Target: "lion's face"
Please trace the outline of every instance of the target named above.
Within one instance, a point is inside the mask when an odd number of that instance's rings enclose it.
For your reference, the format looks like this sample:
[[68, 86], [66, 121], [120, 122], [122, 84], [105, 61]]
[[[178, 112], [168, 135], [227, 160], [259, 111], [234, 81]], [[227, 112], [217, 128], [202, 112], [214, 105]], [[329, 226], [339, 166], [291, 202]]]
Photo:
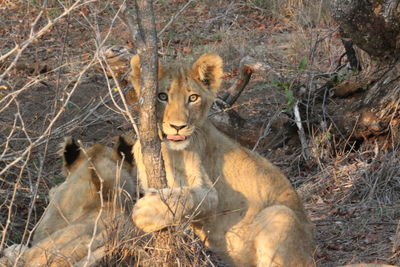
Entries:
[[[177, 67], [172, 67], [166, 70], [160, 65], [159, 77], [159, 81], [157, 113], [158, 121], [162, 139], [171, 149], [178, 150], [185, 149], [196, 138], [196, 134], [204, 123], [207, 117], [208, 111], [215, 97], [215, 94], [220, 85], [223, 72], [222, 67], [222, 60], [218, 55], [212, 54], [204, 54], [193, 64], [191, 68]], [[132, 77], [137, 96], [139, 94], [140, 82], [140, 64], [138, 56], [134, 56], [131, 61], [132, 69]]]
[[197, 131], [203, 124], [207, 116], [209, 108], [212, 103], [214, 96], [212, 92], [206, 88], [204, 88], [189, 75], [186, 70], [182, 69], [170, 74], [160, 80], [158, 96], [158, 104], [157, 108], [159, 124], [163, 139], [169, 147], [175, 150], [180, 150], [186, 148], [195, 137]]

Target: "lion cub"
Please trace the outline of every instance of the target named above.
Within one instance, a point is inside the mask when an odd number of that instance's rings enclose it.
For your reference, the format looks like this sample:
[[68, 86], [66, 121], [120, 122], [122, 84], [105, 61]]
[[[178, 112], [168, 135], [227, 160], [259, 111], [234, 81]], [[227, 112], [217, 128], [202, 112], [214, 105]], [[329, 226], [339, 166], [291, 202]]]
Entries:
[[[178, 66], [159, 69], [158, 114], [159, 131], [162, 142], [162, 151], [167, 173], [168, 187], [159, 191], [148, 188], [144, 166], [142, 161], [140, 143], [136, 142], [133, 152], [137, 164], [139, 178], [143, 187], [148, 189], [145, 197], [139, 200], [134, 208], [133, 219], [137, 226], [147, 232], [158, 230], [167, 226], [189, 221], [197, 235], [214, 251], [229, 263], [238, 266], [281, 266], [288, 267], [313, 266], [314, 245], [313, 241], [312, 226], [307, 218], [300, 199], [289, 181], [279, 169], [261, 156], [241, 146], [218, 131], [207, 118], [208, 112], [220, 86], [223, 73], [221, 57], [214, 54], [204, 54], [189, 68]], [[137, 55], [131, 59], [131, 77], [137, 96], [140, 88], [140, 61]]]
[[[46, 209], [44, 214], [35, 231], [31, 248], [27, 248], [21, 245], [15, 247], [13, 251], [9, 251], [9, 255], [14, 255], [14, 259], [8, 259], [8, 263], [16, 261], [19, 250], [24, 251], [18, 259], [18, 266], [25, 264], [29, 266], [79, 266], [85, 264], [87, 255], [90, 249], [92, 256], [96, 257], [96, 249], [102, 249], [106, 241], [106, 226], [117, 220], [122, 216], [130, 217], [124, 213], [127, 206], [133, 206], [131, 197], [135, 195], [135, 183], [136, 169], [133, 164], [133, 160], [131, 152], [132, 146], [127, 143], [124, 138], [120, 138], [118, 145], [114, 149], [98, 144], [88, 148], [81, 148], [71, 138], [67, 138], [61, 151], [64, 163], [64, 171], [67, 175], [65, 182], [50, 190], [50, 203]], [[114, 198], [116, 190], [121, 192]]]

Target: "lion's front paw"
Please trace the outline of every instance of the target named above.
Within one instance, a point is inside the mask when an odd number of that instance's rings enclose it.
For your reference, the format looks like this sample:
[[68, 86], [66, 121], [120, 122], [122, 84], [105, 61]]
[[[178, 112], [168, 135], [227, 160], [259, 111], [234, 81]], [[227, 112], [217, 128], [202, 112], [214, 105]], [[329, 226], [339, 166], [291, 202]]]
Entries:
[[[136, 204], [132, 215], [132, 219], [136, 226], [146, 232], [156, 231], [179, 222], [186, 210], [187, 198], [182, 195], [182, 190], [167, 188], [169, 189], [163, 189], [159, 192], [154, 189], [149, 189], [143, 198], [139, 199]], [[183, 202], [184, 198], [186, 201]]]

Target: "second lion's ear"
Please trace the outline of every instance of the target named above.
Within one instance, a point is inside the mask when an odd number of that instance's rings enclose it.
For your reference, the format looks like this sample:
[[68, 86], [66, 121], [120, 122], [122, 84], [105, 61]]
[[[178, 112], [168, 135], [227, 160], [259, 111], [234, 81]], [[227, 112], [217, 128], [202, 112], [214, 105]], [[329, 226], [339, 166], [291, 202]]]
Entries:
[[215, 92], [219, 89], [222, 81], [223, 71], [223, 61], [221, 57], [216, 54], [209, 53], [201, 55], [193, 65], [191, 72], [191, 76], [195, 79], [199, 81], [206, 87]]
[[[130, 103], [138, 100], [140, 95], [140, 78], [141, 72], [140, 59], [139, 55], [134, 55], [131, 59], [130, 61], [131, 71], [129, 75], [130, 82], [131, 82], [134, 88], [134, 92], [130, 92], [131, 96], [128, 96], [133, 100], [128, 100]], [[161, 79], [164, 74], [164, 70], [161, 64], [159, 62], [158, 69], [158, 79]], [[132, 95], [135, 94], [135, 96]]]
[[74, 162], [77, 160], [81, 153], [79, 145], [76, 142], [72, 137], [66, 137], [63, 144], [62, 145], [61, 151], [60, 151], [63, 158], [63, 164], [65, 169], [69, 170]]
[[118, 142], [116, 146], [116, 151], [117, 149], [118, 155], [122, 158], [124, 158], [124, 161], [132, 165], [134, 164], [134, 160], [132, 150], [133, 145], [124, 137], [122, 136], [120, 136]]

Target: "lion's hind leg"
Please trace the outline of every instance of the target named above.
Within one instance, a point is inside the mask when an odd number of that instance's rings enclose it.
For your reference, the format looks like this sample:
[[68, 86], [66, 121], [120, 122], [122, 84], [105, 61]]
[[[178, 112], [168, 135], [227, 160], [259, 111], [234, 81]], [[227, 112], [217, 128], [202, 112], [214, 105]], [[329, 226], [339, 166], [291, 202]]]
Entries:
[[72, 224], [53, 233], [30, 248], [26, 250], [23, 256], [23, 260], [29, 264], [29, 266], [53, 266], [57, 267], [66, 266], [72, 266], [78, 261], [87, 256], [90, 243], [93, 250], [104, 244], [104, 238], [102, 233], [97, 234], [92, 242], [92, 234], [94, 225], [89, 224], [85, 223], [80, 223]]
[[254, 242], [256, 253], [256, 264], [260, 267], [302, 267], [315, 266], [312, 259], [313, 247], [313, 243], [311, 233], [308, 229], [306, 223], [302, 224], [298, 219], [295, 213], [288, 207], [281, 205], [275, 205], [264, 209], [255, 217], [255, 229], [258, 233], [255, 237]]

